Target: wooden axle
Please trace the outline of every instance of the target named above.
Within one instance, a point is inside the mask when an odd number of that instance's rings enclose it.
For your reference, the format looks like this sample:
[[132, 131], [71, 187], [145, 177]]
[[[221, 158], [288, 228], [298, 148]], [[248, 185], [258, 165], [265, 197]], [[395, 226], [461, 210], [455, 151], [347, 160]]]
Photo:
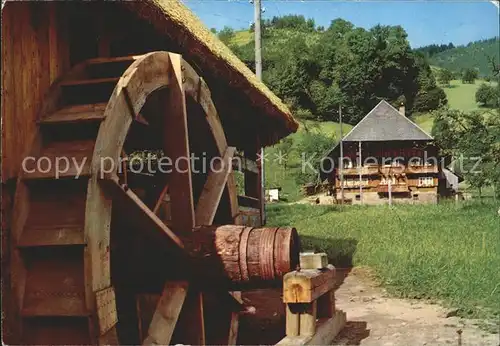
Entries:
[[294, 269], [298, 265], [299, 251], [299, 238], [295, 228], [256, 228], [233, 225], [225, 225], [223, 226], [204, 226], [196, 228], [193, 233], [183, 240], [186, 248], [193, 258], [203, 279], [217, 279], [219, 284], [240, 288], [249, 287], [267, 287], [274, 282], [280, 282], [284, 275]]

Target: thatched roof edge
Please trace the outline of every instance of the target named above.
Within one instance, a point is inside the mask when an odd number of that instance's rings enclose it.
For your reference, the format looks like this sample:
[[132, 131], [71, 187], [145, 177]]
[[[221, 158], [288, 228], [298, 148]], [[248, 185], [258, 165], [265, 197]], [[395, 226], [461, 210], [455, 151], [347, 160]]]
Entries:
[[189, 9], [178, 0], [147, 0], [143, 1], [125, 1], [126, 6], [131, 7], [138, 16], [149, 21], [166, 35], [187, 49], [183, 55], [199, 64], [202, 69], [210, 68], [215, 69], [219, 78], [226, 80], [228, 84], [246, 94], [252, 104], [261, 109], [265, 116], [270, 116], [278, 119], [283, 124], [283, 128], [277, 131], [281, 137], [297, 130], [299, 124], [293, 117], [287, 106], [263, 83], [258, 80], [255, 75], [233, 52], [202, 24], [198, 17]]

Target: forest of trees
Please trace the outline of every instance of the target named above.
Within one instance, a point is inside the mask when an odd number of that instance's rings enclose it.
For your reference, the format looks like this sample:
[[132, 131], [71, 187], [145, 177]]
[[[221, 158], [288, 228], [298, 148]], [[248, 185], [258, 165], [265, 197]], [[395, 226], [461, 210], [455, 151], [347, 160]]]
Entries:
[[442, 45], [433, 44], [421, 47], [415, 49], [416, 52], [418, 52], [422, 53], [428, 58], [432, 57], [438, 53], [454, 48], [456, 47], [450, 42], [449, 44], [440, 44]]
[[[438, 87], [429, 65], [423, 53], [413, 51], [409, 44], [405, 30], [399, 26], [384, 26], [378, 25], [368, 30], [356, 27], [350, 22], [340, 19], [333, 20], [328, 28], [316, 27], [314, 21], [297, 15], [282, 16], [263, 22], [263, 34], [265, 41], [263, 48], [263, 77], [266, 84], [291, 107], [297, 117], [305, 119], [330, 120], [338, 121], [338, 107], [342, 104], [344, 122], [355, 124], [371, 110], [382, 98], [396, 105], [405, 102], [408, 113], [429, 111], [447, 103], [445, 92]], [[242, 46], [230, 45], [230, 37], [234, 34], [229, 27], [219, 32], [219, 36], [253, 71], [254, 67], [254, 41]]]
[[464, 70], [471, 69], [476, 70], [481, 77], [492, 77], [493, 66], [499, 68], [500, 64], [499, 37], [472, 42], [466, 45], [449, 48], [445, 49], [446, 45], [437, 46], [433, 45], [419, 48], [414, 50], [427, 54], [429, 64], [448, 69], [456, 73], [463, 73]]

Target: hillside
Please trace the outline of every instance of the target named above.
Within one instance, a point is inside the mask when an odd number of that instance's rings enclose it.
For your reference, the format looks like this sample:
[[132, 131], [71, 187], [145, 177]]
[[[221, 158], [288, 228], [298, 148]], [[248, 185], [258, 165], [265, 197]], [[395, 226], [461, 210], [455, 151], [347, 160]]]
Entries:
[[448, 69], [454, 72], [459, 72], [465, 69], [478, 69], [480, 76], [491, 76], [491, 63], [489, 59], [493, 58], [498, 66], [500, 63], [499, 38], [493, 38], [491, 39], [472, 42], [464, 46], [460, 46], [442, 51], [428, 57], [430, 63], [439, 67]]
[[[456, 79], [448, 86], [440, 86], [436, 81], [437, 72], [442, 68], [441, 58], [457, 63], [451, 69], [459, 72], [466, 63], [475, 64], [480, 61], [483, 70], [488, 70], [488, 55], [499, 42], [494, 40], [475, 42], [463, 47], [456, 47], [452, 45], [424, 48], [420, 52], [428, 58], [412, 53], [403, 28], [377, 26], [368, 30], [359, 28], [346, 21], [336, 19], [329, 28], [318, 28], [300, 16], [286, 16], [272, 20], [263, 24], [263, 79], [270, 89], [285, 101], [301, 124], [299, 131], [273, 147], [266, 149], [266, 186], [271, 187], [281, 186], [284, 200], [292, 202], [302, 198], [300, 187], [303, 183], [319, 181], [315, 171], [304, 172], [302, 154], [322, 156], [338, 142], [340, 135], [338, 123], [334, 122], [338, 117], [337, 106], [342, 105], [345, 124], [343, 131], [344, 135], [382, 98], [396, 105], [404, 95], [408, 114], [413, 114], [412, 120], [430, 134], [434, 121], [432, 112], [447, 98], [450, 108], [468, 112], [480, 108], [475, 100], [475, 92], [484, 80], [478, 80], [473, 84], [464, 84]], [[227, 30], [223, 34], [226, 44], [253, 70], [255, 63], [253, 32], [248, 30], [233, 32]], [[430, 55], [439, 63], [428, 65]], [[286, 161], [276, 159], [286, 155]], [[314, 161], [313, 165], [318, 168], [319, 161]]]

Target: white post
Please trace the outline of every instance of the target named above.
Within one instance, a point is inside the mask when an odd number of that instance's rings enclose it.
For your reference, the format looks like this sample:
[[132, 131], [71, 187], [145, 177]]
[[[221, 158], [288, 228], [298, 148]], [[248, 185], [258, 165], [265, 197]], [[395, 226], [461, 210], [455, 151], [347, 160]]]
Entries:
[[362, 151], [361, 141], [359, 141], [358, 152], [359, 150], [359, 161], [358, 165], [359, 173], [359, 183], [360, 199], [360, 203], [363, 204], [363, 200], [362, 179], [362, 156], [361, 149]]
[[388, 180], [388, 188], [389, 202], [389, 206], [392, 206], [392, 181], [391, 176]]
[[344, 201], [344, 185], [343, 166], [343, 162], [344, 164], [343, 157], [343, 139], [342, 118], [342, 109], [340, 105], [339, 107], [339, 112], [340, 132], [340, 160], [339, 164], [341, 189], [341, 204], [343, 207]]

